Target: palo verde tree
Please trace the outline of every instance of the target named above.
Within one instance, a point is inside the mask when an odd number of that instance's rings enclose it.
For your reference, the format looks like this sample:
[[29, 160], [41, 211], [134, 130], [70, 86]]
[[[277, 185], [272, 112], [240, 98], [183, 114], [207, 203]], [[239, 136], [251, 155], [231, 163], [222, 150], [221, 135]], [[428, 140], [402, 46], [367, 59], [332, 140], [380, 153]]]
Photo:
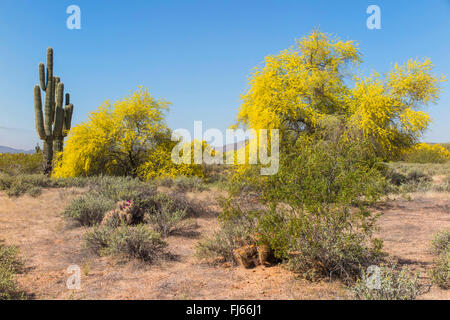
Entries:
[[[63, 108], [64, 92], [64, 85], [60, 80], [60, 78], [53, 75], [53, 48], [47, 48], [47, 67], [42, 63], [39, 64], [39, 70], [40, 88], [38, 84], [34, 88], [34, 102], [36, 130], [41, 140], [43, 140], [44, 174], [50, 174], [52, 170], [53, 158], [54, 152], [63, 152], [64, 137], [66, 137], [71, 126], [71, 122], [73, 111], [73, 104], [70, 103], [70, 95], [66, 92], [65, 99], [65, 105]], [[42, 107], [41, 88], [45, 93], [44, 111]]]
[[53, 174], [58, 177], [90, 176], [99, 174], [118, 175], [127, 175], [138, 176], [138, 170], [146, 161], [152, 152], [165, 141], [170, 140], [170, 132], [165, 122], [164, 114], [168, 109], [169, 103], [163, 100], [156, 100], [149, 94], [148, 90], [141, 88], [129, 96], [112, 104], [108, 100], [95, 111], [90, 113], [88, 120], [72, 128], [71, 132], [67, 140], [64, 153], [60, 154]]
[[152, 97], [147, 89], [140, 88], [129, 96], [113, 103], [106, 101], [95, 111], [90, 113], [88, 120], [72, 128], [63, 153], [59, 154], [53, 173], [54, 177], [69, 177], [98, 175], [100, 174], [138, 177], [143, 180], [153, 179], [157, 177], [182, 175], [191, 176], [203, 176], [203, 170], [201, 165], [189, 164], [176, 164], [172, 162], [171, 153], [177, 142], [171, 140], [171, 132], [165, 121], [165, 114], [168, 110], [170, 103], [164, 100], [158, 100]]
[[238, 124], [258, 130], [275, 128], [280, 129], [283, 140], [291, 144], [303, 133], [312, 133], [320, 127], [323, 121], [328, 122], [332, 118], [343, 123], [348, 128], [352, 128], [353, 137], [369, 141], [377, 154], [385, 159], [391, 159], [397, 157], [401, 151], [416, 143], [431, 122], [430, 115], [420, 109], [437, 100], [440, 92], [440, 82], [445, 81], [444, 77], [437, 77], [431, 73], [432, 65], [430, 60], [409, 60], [405, 65], [397, 65], [382, 78], [377, 72], [365, 77], [354, 74], [354, 68], [361, 63], [361, 54], [356, 43], [352, 41], [343, 41], [315, 29], [311, 34], [296, 42], [295, 46], [276, 55], [266, 57], [264, 65], [255, 69], [250, 78], [250, 89], [243, 96], [243, 101], [238, 114]]

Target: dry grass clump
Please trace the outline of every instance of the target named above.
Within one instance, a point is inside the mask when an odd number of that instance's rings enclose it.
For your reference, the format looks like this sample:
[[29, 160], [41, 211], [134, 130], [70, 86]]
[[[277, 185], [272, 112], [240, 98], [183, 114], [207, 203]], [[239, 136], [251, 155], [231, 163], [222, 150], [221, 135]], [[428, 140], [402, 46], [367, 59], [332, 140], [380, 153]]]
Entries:
[[117, 228], [106, 226], [97, 227], [85, 234], [85, 245], [99, 255], [111, 255], [123, 259], [138, 259], [147, 262], [152, 262], [156, 259], [163, 253], [167, 243], [162, 240], [160, 234], [151, 230], [145, 225], [129, 226], [124, 224]]
[[414, 300], [417, 296], [421, 294], [427, 289], [422, 285], [419, 282], [420, 273], [413, 273], [406, 267], [402, 267], [399, 271], [394, 264], [393, 266], [382, 266], [374, 268], [371, 272], [363, 271], [361, 279], [359, 279], [351, 289], [354, 295], [354, 298], [360, 300]]
[[402, 193], [434, 191], [439, 192], [450, 192], [450, 162], [442, 163], [417, 163], [396, 162], [392, 163], [387, 163], [386, 177], [391, 184], [390, 192], [398, 192]]

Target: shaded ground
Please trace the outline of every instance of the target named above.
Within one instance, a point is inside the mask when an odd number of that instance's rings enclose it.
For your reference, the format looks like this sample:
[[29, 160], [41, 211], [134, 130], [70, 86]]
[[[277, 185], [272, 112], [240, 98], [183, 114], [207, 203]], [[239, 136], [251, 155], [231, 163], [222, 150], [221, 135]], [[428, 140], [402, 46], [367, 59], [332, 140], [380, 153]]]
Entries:
[[[83, 235], [87, 229], [70, 227], [60, 215], [67, 203], [83, 191], [75, 189], [45, 190], [37, 199], [26, 196], [16, 199], [10, 199], [0, 192], [0, 237], [6, 239], [7, 243], [19, 246], [26, 260], [27, 272], [18, 277], [20, 285], [39, 299], [342, 299], [349, 298], [349, 294], [339, 282], [326, 282], [313, 283], [298, 279], [291, 273], [279, 266], [247, 269], [202, 264], [194, 256], [196, 244], [200, 235], [210, 232], [217, 227], [215, 214], [218, 210], [214, 192], [210, 191], [188, 195], [208, 207], [208, 212], [196, 219], [198, 227], [190, 235], [168, 237], [170, 252], [175, 255], [175, 260], [166, 260], [150, 266], [137, 263], [120, 263], [109, 257], [100, 258], [87, 253], [83, 247]], [[436, 231], [450, 227], [450, 194], [435, 194], [414, 194], [412, 201], [398, 199], [389, 202], [381, 209], [384, 213], [380, 220], [380, 235], [385, 241], [385, 249], [402, 263], [408, 264], [414, 268], [424, 270], [429, 268], [433, 257], [428, 252], [431, 238]], [[65, 285], [69, 275], [66, 271], [69, 266], [75, 264], [81, 267], [81, 290], [68, 290]], [[429, 299], [450, 299], [450, 292], [434, 288], [422, 297]]]

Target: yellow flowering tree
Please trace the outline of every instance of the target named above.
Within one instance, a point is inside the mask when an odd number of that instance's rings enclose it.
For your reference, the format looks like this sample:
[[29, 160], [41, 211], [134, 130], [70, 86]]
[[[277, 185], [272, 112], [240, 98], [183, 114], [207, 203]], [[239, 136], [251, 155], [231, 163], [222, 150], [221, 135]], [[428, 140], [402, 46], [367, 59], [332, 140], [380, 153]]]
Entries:
[[[205, 172], [203, 164], [195, 164], [194, 159], [194, 154], [196, 147], [200, 149], [202, 153], [206, 151], [210, 153], [211, 156], [214, 156], [215, 152], [205, 141], [192, 140], [190, 143], [186, 142], [185, 144], [190, 150], [190, 160], [185, 163], [176, 163], [171, 159], [172, 152], [176, 146], [177, 142], [168, 140], [159, 145], [149, 156], [143, 165], [140, 166], [138, 171], [139, 176], [144, 180], [149, 180], [161, 177], [166, 177], [173, 178], [181, 175], [184, 176], [195, 176], [203, 178], [205, 177]], [[179, 153], [180, 158], [183, 158], [183, 149], [181, 149]]]
[[444, 163], [450, 161], [450, 151], [443, 146], [439, 144], [434, 144], [420, 143], [415, 145], [415, 146], [411, 148], [406, 150], [402, 156], [402, 160], [409, 162], [422, 163]]
[[353, 136], [370, 142], [376, 153], [386, 159], [395, 158], [405, 149], [416, 143], [430, 123], [430, 116], [420, 108], [438, 100], [440, 90], [440, 82], [445, 81], [444, 77], [437, 77], [431, 73], [432, 65], [430, 60], [410, 60], [404, 65], [396, 65], [384, 78], [373, 72], [368, 78], [355, 75], [354, 68], [361, 63], [361, 54], [356, 43], [352, 41], [344, 41], [316, 30], [309, 35], [296, 42], [295, 46], [276, 55], [266, 57], [264, 65], [255, 69], [250, 78], [250, 89], [242, 97], [243, 101], [238, 114], [238, 125], [255, 129], [280, 129], [281, 138], [289, 144], [297, 140], [301, 133], [311, 133], [320, 128], [323, 121], [331, 116], [342, 121], [345, 127], [350, 128]]
[[72, 128], [63, 153], [59, 153], [53, 175], [59, 177], [87, 176], [100, 174], [137, 176], [142, 166], [149, 161], [150, 157], [155, 157], [154, 153], [158, 153], [163, 147], [168, 145], [170, 141], [170, 131], [165, 122], [164, 118], [169, 106], [169, 102], [154, 99], [149, 93], [147, 89], [140, 88], [129, 96], [112, 104], [108, 100], [95, 111], [90, 114], [88, 120]]

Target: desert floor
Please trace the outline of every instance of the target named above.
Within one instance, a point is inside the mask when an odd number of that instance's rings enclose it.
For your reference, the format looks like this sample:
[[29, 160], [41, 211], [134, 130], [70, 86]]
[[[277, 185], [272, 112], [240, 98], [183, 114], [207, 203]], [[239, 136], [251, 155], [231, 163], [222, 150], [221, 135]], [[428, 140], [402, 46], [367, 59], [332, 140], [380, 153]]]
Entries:
[[[7, 243], [18, 246], [26, 263], [26, 272], [18, 276], [19, 285], [36, 299], [346, 299], [351, 298], [349, 291], [338, 281], [309, 282], [298, 278], [281, 266], [266, 267], [260, 266], [253, 269], [223, 265], [215, 266], [201, 262], [195, 256], [196, 245], [202, 235], [213, 231], [217, 226], [216, 214], [220, 211], [216, 201], [217, 190], [194, 193], [188, 193], [187, 197], [201, 202], [208, 210], [196, 218], [197, 227], [189, 233], [182, 236], [172, 236], [167, 239], [172, 257], [150, 265], [134, 262], [122, 263], [112, 258], [93, 256], [83, 246], [83, 235], [87, 229], [72, 226], [60, 215], [69, 201], [85, 191], [80, 189], [47, 189], [37, 198], [26, 196], [11, 198], [0, 192], [0, 238], [4, 238]], [[426, 282], [433, 257], [429, 251], [431, 238], [435, 232], [450, 227], [450, 193], [415, 193], [408, 199], [401, 197], [392, 198], [376, 209], [381, 212], [379, 236], [384, 240], [385, 250], [400, 263], [422, 271], [422, 280]], [[81, 269], [81, 290], [70, 290], [65, 287], [69, 275], [66, 269], [71, 265], [78, 265]], [[450, 299], [450, 292], [433, 286], [429, 292], [418, 298], [422, 299]]]

